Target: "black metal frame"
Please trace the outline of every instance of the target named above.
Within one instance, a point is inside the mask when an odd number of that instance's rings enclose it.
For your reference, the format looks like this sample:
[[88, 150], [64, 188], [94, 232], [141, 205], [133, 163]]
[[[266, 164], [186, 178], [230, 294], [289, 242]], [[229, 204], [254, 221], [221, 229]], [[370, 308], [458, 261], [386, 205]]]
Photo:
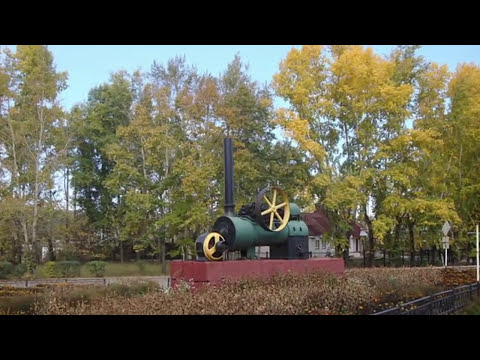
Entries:
[[453, 314], [477, 298], [480, 298], [480, 283], [473, 283], [473, 284], [461, 286], [450, 290], [441, 292], [416, 300], [401, 304], [399, 306], [376, 313], [371, 315], [442, 315]]
[[225, 197], [224, 210], [225, 216], [235, 216], [234, 190], [234, 171], [233, 148], [233, 142], [232, 138], [224, 138], [224, 176], [225, 182], [224, 186], [225, 190]]

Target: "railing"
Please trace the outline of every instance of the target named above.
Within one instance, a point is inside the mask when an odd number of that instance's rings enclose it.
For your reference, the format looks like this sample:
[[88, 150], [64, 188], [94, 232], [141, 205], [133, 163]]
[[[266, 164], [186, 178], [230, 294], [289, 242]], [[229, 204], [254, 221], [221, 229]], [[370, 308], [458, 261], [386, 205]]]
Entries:
[[92, 278], [60, 278], [48, 279], [26, 280], [9, 281], [5, 280], [0, 280], [0, 288], [5, 287], [11, 287], [24, 288], [35, 287], [39, 285], [44, 285], [64, 283], [68, 283], [74, 285], [109, 285], [113, 283], [145, 282], [156, 282], [163, 288], [170, 288], [170, 276], [132, 276], [128, 277], [123, 277]]
[[373, 314], [371, 315], [442, 315], [453, 314], [477, 298], [480, 298], [480, 283], [473, 283], [475, 284], [466, 285], [455, 288], [451, 290], [441, 292], [416, 300], [401, 304], [399, 306]]

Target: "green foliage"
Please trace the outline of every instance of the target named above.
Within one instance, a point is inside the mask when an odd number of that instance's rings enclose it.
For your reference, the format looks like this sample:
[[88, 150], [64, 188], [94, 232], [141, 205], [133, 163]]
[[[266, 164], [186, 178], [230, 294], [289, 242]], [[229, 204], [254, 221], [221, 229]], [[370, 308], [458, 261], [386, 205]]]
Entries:
[[87, 266], [91, 274], [95, 276], [96, 277], [102, 277], [104, 276], [106, 271], [106, 267], [107, 263], [103, 261], [92, 261], [87, 263]]
[[183, 238], [185, 239], [181, 239], [177, 240], [175, 249], [170, 250], [168, 254], [172, 257], [176, 257], [180, 255], [182, 255], [183, 260], [187, 260], [189, 256], [193, 256], [195, 253], [195, 240], [191, 238]]
[[42, 270], [44, 274], [48, 277], [53, 278], [58, 276], [59, 274], [59, 270], [56, 262], [52, 261], [51, 261], [44, 263]]
[[468, 305], [465, 309], [462, 310], [460, 314], [463, 315], [480, 315], [480, 300], [477, 300]]
[[[118, 259], [121, 248], [123, 256], [148, 258], [161, 255], [162, 243], [173, 241], [178, 246], [169, 254], [189, 256], [194, 238], [209, 230], [216, 217], [222, 213], [223, 189], [222, 137], [230, 136], [234, 138], [235, 196], [237, 208], [253, 201], [258, 191], [266, 185], [278, 184], [307, 212], [319, 206], [325, 207], [334, 225], [331, 235], [339, 245], [344, 243], [353, 221], [368, 227], [370, 248], [374, 241], [397, 253], [407, 243], [411, 250], [436, 245], [441, 224], [447, 219], [453, 224], [457, 241], [452, 245], [460, 256], [470, 255], [474, 238], [466, 236], [480, 217], [480, 166], [478, 160], [480, 131], [480, 67], [475, 64], [462, 64], [451, 74], [447, 66], [430, 63], [417, 54], [419, 46], [396, 46], [389, 55], [382, 57], [369, 48], [355, 45], [306, 46], [292, 49], [281, 62], [272, 83], [274, 92], [290, 104], [288, 109], [274, 109], [272, 89], [253, 80], [247, 67], [237, 55], [220, 75], [201, 74], [182, 57], [172, 58], [164, 64], [154, 62], [149, 72], [115, 72], [107, 82], [91, 89], [86, 102], [76, 105], [67, 115], [57, 99], [66, 86], [67, 74], [56, 70], [53, 57], [47, 46], [19, 45], [15, 52], [5, 48], [0, 57], [0, 260], [25, 264], [31, 275], [40, 260], [41, 246], [49, 246], [58, 260]], [[57, 193], [56, 173], [64, 177], [63, 195]], [[275, 127], [284, 130], [285, 139], [275, 139]]]
[[0, 261], [0, 279], [5, 279], [11, 277], [19, 278], [23, 276], [27, 271], [27, 265], [23, 264], [14, 265], [9, 262], [4, 261]]
[[120, 241], [118, 228], [119, 224], [117, 220], [121, 214], [122, 194], [109, 188], [106, 183], [107, 179], [113, 170], [115, 163], [108, 155], [108, 149], [119, 142], [116, 132], [119, 127], [128, 124], [131, 113], [133, 94], [129, 76], [124, 72], [120, 71], [112, 75], [109, 83], [93, 88], [89, 93], [88, 101], [84, 104], [76, 107], [72, 110], [71, 119], [74, 134], [73, 145], [76, 150], [73, 154], [72, 184], [76, 192], [77, 203], [84, 212], [93, 230], [103, 234], [103, 251], [108, 251], [109, 247], [118, 246]]
[[[372, 49], [356, 46], [333, 45], [328, 47], [316, 46], [304, 46], [300, 49], [292, 49], [281, 63], [273, 83], [277, 93], [290, 103], [290, 109], [280, 109], [277, 113], [277, 122], [308, 156], [318, 161], [313, 181], [309, 182], [312, 195], [324, 206], [345, 223], [360, 221], [368, 228], [370, 248], [377, 241], [393, 248], [407, 236], [411, 252], [424, 240], [433, 246], [434, 233], [438, 239], [439, 227], [446, 219], [455, 225], [458, 232], [470, 231], [480, 212], [476, 200], [479, 169], [475, 154], [479, 154], [478, 141], [478, 97], [480, 86], [480, 71], [477, 65], [460, 65], [452, 76], [447, 67], [428, 62], [416, 53], [420, 46], [397, 46], [385, 59], [373, 53]], [[451, 105], [447, 109], [448, 97]]]
[[67, 278], [68, 277], [76, 277], [80, 275], [80, 263], [77, 261], [58, 261], [60, 262], [56, 262], [56, 269], [58, 276]]
[[4, 261], [0, 261], [0, 279], [4, 279], [11, 275], [14, 269], [14, 266], [9, 262]]
[[[8, 193], [0, 198], [2, 205], [15, 205], [0, 219], [0, 225], [5, 230], [10, 226], [10, 233], [0, 233], [0, 239], [11, 241], [11, 245], [8, 250], [10, 257], [18, 261], [21, 257], [22, 250], [30, 272], [39, 261], [41, 249], [40, 243], [45, 234], [40, 224], [48, 209], [56, 205], [52, 195], [54, 191], [54, 175], [60, 168], [65, 159], [68, 140], [66, 129], [65, 115], [58, 103], [57, 97], [66, 87], [67, 74], [56, 72], [52, 55], [46, 46], [38, 45], [18, 45], [15, 53], [6, 50], [0, 54], [0, 82], [2, 87], [0, 105], [0, 144], [2, 151], [0, 158], [0, 167], [8, 170]], [[47, 202], [51, 202], [49, 206], [38, 206]]]
[[14, 271], [13, 273], [15, 277], [20, 278], [25, 275], [25, 274], [28, 270], [26, 265], [22, 263], [21, 264], [17, 264], [14, 269]]

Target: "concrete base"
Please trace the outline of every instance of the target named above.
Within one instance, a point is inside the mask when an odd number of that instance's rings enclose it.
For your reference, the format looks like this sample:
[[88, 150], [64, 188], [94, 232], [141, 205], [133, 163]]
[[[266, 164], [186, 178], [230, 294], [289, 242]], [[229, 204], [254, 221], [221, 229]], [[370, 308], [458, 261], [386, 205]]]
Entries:
[[197, 287], [206, 284], [218, 285], [224, 279], [236, 279], [248, 277], [261, 277], [266, 278], [280, 272], [285, 273], [289, 271], [296, 273], [305, 273], [310, 271], [321, 270], [339, 274], [343, 274], [345, 270], [344, 260], [336, 258], [314, 258], [316, 259], [296, 260], [239, 260], [214, 262], [188, 261], [172, 261], [170, 264], [171, 284], [173, 288], [181, 281], [185, 281], [193, 284]]

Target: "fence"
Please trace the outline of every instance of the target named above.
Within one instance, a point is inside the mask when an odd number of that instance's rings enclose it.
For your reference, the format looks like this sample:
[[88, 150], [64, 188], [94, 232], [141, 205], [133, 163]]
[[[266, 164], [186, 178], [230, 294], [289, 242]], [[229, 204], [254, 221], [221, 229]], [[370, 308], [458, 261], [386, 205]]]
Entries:
[[480, 283], [473, 283], [475, 284], [466, 285], [455, 288], [451, 290], [441, 292], [416, 300], [401, 304], [399, 306], [373, 314], [371, 315], [442, 315], [453, 314], [468, 304], [476, 298], [480, 298]]
[[138, 276], [136, 277], [118, 277], [96, 278], [58, 278], [52, 279], [30, 280], [20, 280], [14, 281], [0, 280], [0, 287], [15, 287], [22, 288], [35, 287], [39, 285], [47, 285], [63, 283], [68, 283], [74, 285], [109, 285], [113, 283], [122, 283], [145, 282], [157, 282], [161, 288], [166, 288], [170, 287], [170, 276]]

